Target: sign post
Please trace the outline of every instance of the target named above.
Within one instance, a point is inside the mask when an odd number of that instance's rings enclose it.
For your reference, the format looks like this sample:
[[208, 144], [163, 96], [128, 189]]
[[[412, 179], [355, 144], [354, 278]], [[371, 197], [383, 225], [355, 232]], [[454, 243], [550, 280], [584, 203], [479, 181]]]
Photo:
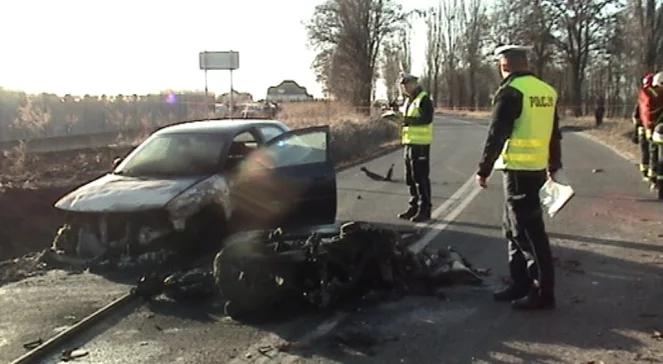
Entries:
[[233, 70], [239, 69], [239, 53], [235, 51], [213, 52], [204, 51], [199, 53], [199, 61], [200, 69], [205, 71], [205, 95], [207, 100], [208, 95], [207, 72], [209, 70], [230, 70], [230, 104], [229, 106], [231, 118], [233, 114]]

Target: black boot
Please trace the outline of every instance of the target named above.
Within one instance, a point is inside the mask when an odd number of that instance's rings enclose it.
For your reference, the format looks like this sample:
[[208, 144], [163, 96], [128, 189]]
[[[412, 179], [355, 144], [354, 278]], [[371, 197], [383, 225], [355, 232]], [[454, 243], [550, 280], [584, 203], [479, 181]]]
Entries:
[[527, 296], [529, 289], [527, 286], [522, 286], [510, 285], [505, 288], [494, 292], [493, 295], [494, 300], [498, 302], [510, 302]]
[[547, 295], [541, 294], [536, 290], [532, 290], [528, 295], [522, 298], [515, 300], [511, 303], [513, 309], [518, 310], [550, 310], [555, 308], [556, 304], [555, 300], [554, 295], [550, 294]]
[[431, 220], [431, 213], [430, 209], [422, 209], [415, 215], [417, 216], [412, 217], [410, 221], [418, 223], [425, 222]]
[[410, 206], [410, 208], [404, 212], [399, 214], [398, 217], [400, 219], [408, 220], [417, 215], [418, 209], [416, 206]]

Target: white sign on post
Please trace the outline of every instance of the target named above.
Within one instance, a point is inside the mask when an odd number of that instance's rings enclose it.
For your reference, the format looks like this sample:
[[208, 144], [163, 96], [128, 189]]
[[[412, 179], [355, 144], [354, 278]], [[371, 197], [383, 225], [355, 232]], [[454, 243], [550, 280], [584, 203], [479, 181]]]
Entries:
[[239, 68], [239, 53], [234, 51], [230, 51], [226, 52], [199, 52], [199, 62], [201, 70], [235, 70]]
[[209, 70], [230, 70], [230, 103], [229, 108], [230, 112], [230, 116], [232, 119], [233, 111], [233, 70], [239, 69], [239, 53], [235, 51], [211, 52], [205, 51], [199, 53], [199, 66], [201, 70], [204, 70], [205, 76], [205, 92], [206, 100], [208, 97], [207, 72]]

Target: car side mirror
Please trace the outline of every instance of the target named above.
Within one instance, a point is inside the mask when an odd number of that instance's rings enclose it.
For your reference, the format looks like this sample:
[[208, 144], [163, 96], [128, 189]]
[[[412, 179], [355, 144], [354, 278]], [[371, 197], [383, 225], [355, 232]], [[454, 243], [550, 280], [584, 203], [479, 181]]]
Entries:
[[119, 157], [115, 157], [113, 160], [112, 165], [112, 170], [114, 170], [122, 163], [123, 159], [124, 158]]

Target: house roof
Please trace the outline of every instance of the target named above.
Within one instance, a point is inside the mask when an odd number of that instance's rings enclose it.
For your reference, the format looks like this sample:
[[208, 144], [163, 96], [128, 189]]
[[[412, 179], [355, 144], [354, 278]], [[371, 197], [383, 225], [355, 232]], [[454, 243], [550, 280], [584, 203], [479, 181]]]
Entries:
[[299, 85], [293, 80], [285, 80], [276, 86], [269, 87], [267, 94], [272, 96], [281, 95], [304, 95], [309, 96], [306, 88]]

